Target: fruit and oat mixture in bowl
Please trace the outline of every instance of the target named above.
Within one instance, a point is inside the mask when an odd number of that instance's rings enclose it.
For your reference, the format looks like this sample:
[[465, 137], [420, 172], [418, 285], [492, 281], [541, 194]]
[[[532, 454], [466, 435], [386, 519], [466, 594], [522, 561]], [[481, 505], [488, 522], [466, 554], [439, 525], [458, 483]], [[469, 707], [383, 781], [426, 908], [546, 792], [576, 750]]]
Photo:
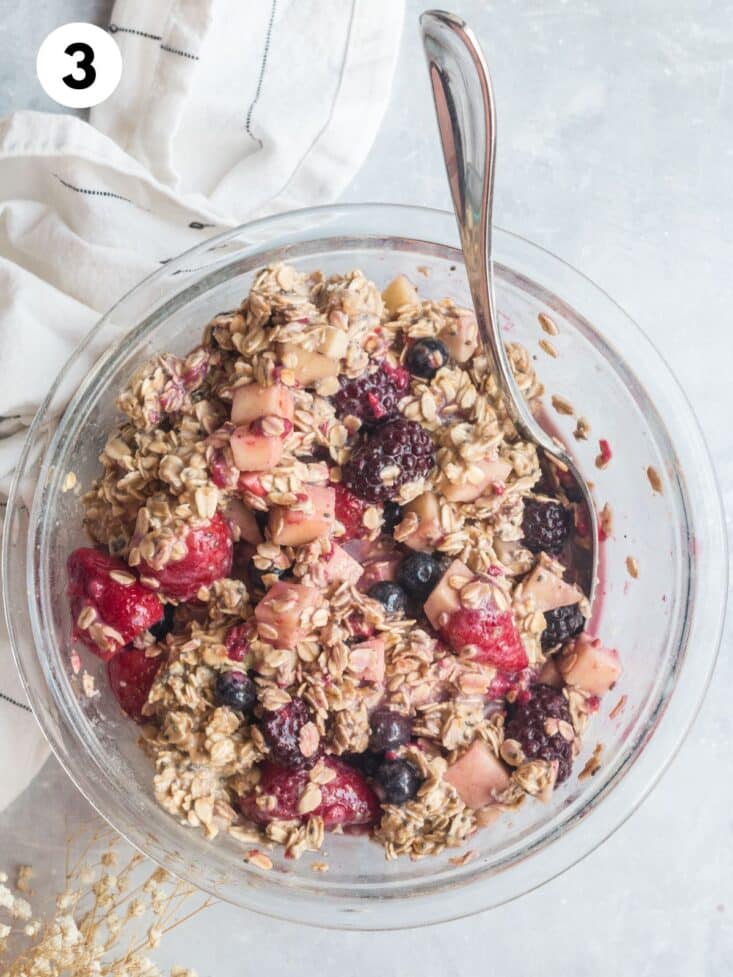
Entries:
[[[566, 494], [561, 472], [540, 463], [534, 446], [521, 440], [508, 417], [478, 342], [475, 317], [450, 298], [426, 300], [403, 274], [381, 289], [357, 270], [333, 276], [277, 264], [261, 270], [240, 307], [217, 315], [205, 328], [201, 343], [187, 355], [158, 354], [135, 373], [116, 402], [122, 417], [103, 446], [101, 475], [83, 497], [84, 524], [91, 541], [68, 557], [68, 591], [76, 642], [106, 662], [109, 685], [122, 709], [139, 724], [157, 802], [173, 816], [213, 837], [224, 831], [248, 844], [282, 845], [289, 857], [322, 848], [325, 832], [368, 832], [390, 858], [405, 854], [417, 859], [461, 844], [529, 797], [544, 801], [570, 776], [587, 722], [620, 675], [619, 655], [586, 630], [589, 601], [575, 581], [573, 552], [589, 543], [580, 505]], [[506, 349], [521, 391], [534, 407], [542, 392], [526, 348], [511, 342]]]

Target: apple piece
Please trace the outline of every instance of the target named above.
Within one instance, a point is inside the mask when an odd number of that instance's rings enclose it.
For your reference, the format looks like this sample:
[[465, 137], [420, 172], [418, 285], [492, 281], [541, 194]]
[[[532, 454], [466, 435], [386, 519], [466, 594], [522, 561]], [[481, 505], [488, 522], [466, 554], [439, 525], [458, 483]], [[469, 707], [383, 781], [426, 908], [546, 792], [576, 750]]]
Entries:
[[363, 681], [378, 683], [383, 682], [385, 673], [385, 646], [383, 638], [375, 637], [352, 647], [349, 654], [349, 669]]
[[332, 551], [328, 558], [324, 561], [323, 568], [325, 572], [325, 580], [329, 583], [333, 582], [346, 583], [354, 586], [361, 578], [364, 568], [354, 559], [338, 545], [334, 543]]
[[241, 471], [254, 472], [268, 471], [276, 467], [283, 455], [283, 443], [281, 438], [254, 433], [247, 427], [238, 427], [232, 434], [230, 443], [235, 466]]
[[453, 360], [457, 363], [461, 364], [469, 360], [475, 352], [478, 346], [478, 328], [475, 315], [471, 310], [457, 309], [455, 317], [452, 317], [439, 333], [438, 337], [444, 344]]
[[321, 354], [333, 360], [339, 360], [345, 357], [348, 349], [349, 339], [348, 333], [341, 329], [329, 326], [324, 328], [323, 333], [323, 338], [320, 342], [317, 351]]
[[575, 604], [582, 600], [584, 596], [581, 590], [576, 586], [565, 581], [557, 573], [553, 573], [547, 566], [539, 562], [524, 581], [523, 588], [523, 597], [533, 597], [537, 609], [543, 612], [561, 607]]
[[510, 784], [510, 777], [502, 762], [494, 754], [490, 747], [482, 740], [476, 740], [462, 756], [450, 766], [444, 775], [444, 779], [454, 787], [465, 804], [469, 807], [475, 809], [481, 808], [496, 802], [497, 798]]
[[233, 526], [238, 534], [233, 536], [235, 541], [244, 541], [256, 546], [263, 541], [263, 536], [253, 512], [245, 506], [240, 499], [229, 499], [223, 513]]
[[447, 500], [457, 502], [472, 502], [484, 495], [492, 484], [504, 482], [512, 470], [511, 464], [499, 459], [492, 460], [488, 459], [475, 463], [474, 467], [482, 473], [475, 482], [467, 478], [458, 483], [451, 483], [446, 479], [442, 479], [441, 490]]
[[316, 589], [297, 583], [277, 581], [268, 591], [255, 607], [254, 613], [257, 624], [258, 635], [261, 639], [281, 648], [290, 648], [308, 634], [310, 629], [303, 621], [303, 616], [317, 608], [321, 601], [320, 592]]
[[291, 370], [297, 382], [303, 387], [307, 386], [328, 377], [338, 377], [339, 367], [337, 361], [329, 357], [316, 352], [311, 352], [296, 344], [284, 343], [279, 346], [280, 359], [284, 367]]
[[475, 574], [463, 563], [459, 560], [454, 560], [431, 593], [424, 605], [424, 612], [431, 624], [436, 630], [440, 630], [444, 620], [443, 615], [449, 615], [460, 609], [459, 591], [451, 585], [454, 577], [462, 578], [468, 581], [475, 579]]
[[416, 288], [405, 275], [401, 274], [394, 278], [386, 287], [382, 293], [382, 299], [389, 313], [394, 315], [403, 306], [419, 304], [419, 296]]
[[575, 686], [592, 695], [603, 695], [615, 684], [621, 673], [621, 667], [618, 652], [602, 645], [599, 639], [593, 637], [586, 632], [582, 632], [579, 636], [569, 643], [558, 657], [558, 667], [567, 685]]
[[425, 492], [405, 506], [405, 513], [415, 513], [419, 519], [416, 529], [400, 541], [410, 548], [417, 551], [432, 552], [439, 541], [444, 537], [445, 533], [441, 524], [439, 502], [437, 495], [432, 492]]
[[289, 390], [280, 383], [265, 387], [255, 383], [234, 389], [231, 416], [232, 423], [238, 426], [245, 426], [262, 417], [269, 416], [276, 416], [292, 422], [294, 415], [294, 404], [292, 396]]
[[270, 511], [269, 524], [270, 538], [279, 545], [299, 546], [324, 536], [328, 537], [331, 533], [335, 517], [335, 490], [330, 487], [309, 486], [305, 492], [306, 498], [297, 508], [293, 507], [274, 506]]
[[400, 555], [392, 557], [368, 562], [362, 568], [362, 573], [359, 580], [359, 589], [366, 592], [377, 583], [386, 581], [393, 582], [396, 580], [398, 567], [402, 560]]

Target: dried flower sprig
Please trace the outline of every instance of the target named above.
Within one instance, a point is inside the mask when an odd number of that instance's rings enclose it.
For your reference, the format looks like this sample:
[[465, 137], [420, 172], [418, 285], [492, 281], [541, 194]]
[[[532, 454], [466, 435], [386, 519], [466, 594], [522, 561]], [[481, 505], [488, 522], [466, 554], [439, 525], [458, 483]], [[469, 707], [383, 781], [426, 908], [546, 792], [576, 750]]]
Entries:
[[[0, 872], [0, 962], [4, 977], [163, 977], [163, 973], [147, 954], [157, 948], [166, 934], [211, 904], [213, 900], [206, 900], [184, 914], [183, 906], [198, 890], [174, 879], [163, 869], [151, 867], [142, 855], [134, 854], [119, 866], [118, 840], [108, 841], [99, 854], [89, 861], [89, 852], [101, 839], [94, 835], [70, 868], [68, 849], [64, 889], [56, 896], [54, 912], [45, 921], [35, 918], [29, 899], [32, 870], [27, 865], [19, 868], [14, 886], [10, 886], [7, 874]], [[197, 977], [192, 969], [174, 966], [169, 977]]]

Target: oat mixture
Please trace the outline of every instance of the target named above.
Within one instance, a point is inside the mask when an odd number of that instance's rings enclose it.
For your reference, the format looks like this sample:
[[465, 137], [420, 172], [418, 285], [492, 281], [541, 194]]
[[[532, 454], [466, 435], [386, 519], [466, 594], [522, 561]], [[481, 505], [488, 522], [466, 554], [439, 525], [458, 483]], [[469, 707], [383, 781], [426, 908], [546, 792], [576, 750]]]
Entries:
[[[543, 800], [569, 776], [587, 720], [620, 673], [618, 655], [585, 631], [588, 601], [574, 581], [569, 548], [589, 543], [576, 505], [563, 489], [561, 473], [541, 467], [534, 447], [517, 436], [480, 351], [474, 315], [449, 299], [425, 302], [403, 275], [381, 290], [357, 271], [329, 278], [280, 265], [262, 270], [239, 309], [218, 314], [206, 327], [201, 344], [184, 358], [162, 353], [135, 374], [117, 402], [124, 417], [101, 453], [102, 475], [84, 497], [85, 524], [93, 543], [69, 557], [69, 593], [77, 640], [108, 663], [109, 684], [123, 710], [140, 723], [157, 801], [175, 817], [213, 837], [225, 830], [248, 846], [281, 844], [291, 856], [321, 849], [325, 831], [369, 832], [391, 858], [404, 854], [418, 858], [458, 845], [529, 795]], [[525, 349], [511, 343], [507, 351], [520, 388], [533, 406], [542, 392]], [[270, 859], [254, 846], [247, 859], [267, 869]]]

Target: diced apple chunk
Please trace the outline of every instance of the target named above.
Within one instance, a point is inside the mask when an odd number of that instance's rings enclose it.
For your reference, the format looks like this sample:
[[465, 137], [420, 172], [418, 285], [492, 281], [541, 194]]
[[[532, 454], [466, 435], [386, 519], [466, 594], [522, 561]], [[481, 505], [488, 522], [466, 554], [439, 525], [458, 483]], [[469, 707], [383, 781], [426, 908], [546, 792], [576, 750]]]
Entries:
[[374, 584], [385, 581], [395, 581], [397, 576], [397, 570], [402, 560], [402, 556], [396, 556], [367, 562], [362, 568], [362, 574], [359, 580], [359, 586], [360, 590], [367, 592]]
[[223, 513], [233, 525], [235, 534], [235, 541], [243, 540], [255, 546], [263, 541], [263, 537], [253, 512], [245, 506], [240, 499], [230, 499]]
[[424, 612], [433, 627], [437, 630], [442, 628], [444, 614], [449, 616], [460, 608], [459, 590], [452, 586], [456, 578], [462, 578], [469, 581], [475, 578], [475, 574], [461, 561], [455, 560], [448, 568], [445, 573], [431, 593], [424, 606]]
[[331, 533], [335, 517], [335, 492], [333, 488], [327, 487], [309, 486], [306, 491], [307, 498], [296, 507], [274, 506], [270, 511], [268, 524], [272, 541], [279, 545], [300, 546]]
[[558, 575], [540, 562], [535, 567], [526, 579], [523, 586], [523, 595], [534, 599], [536, 608], [543, 612], [578, 603], [584, 596], [578, 587], [565, 581]]
[[567, 685], [575, 686], [592, 695], [603, 695], [615, 684], [621, 673], [621, 667], [618, 652], [602, 645], [599, 639], [593, 637], [584, 631], [578, 637], [568, 644], [558, 658], [558, 666]]
[[426, 492], [405, 506], [405, 514], [414, 513], [418, 519], [417, 528], [406, 537], [402, 537], [400, 541], [414, 550], [426, 552], [434, 550], [436, 545], [445, 535], [440, 519], [440, 511], [438, 498], [433, 492]]
[[472, 311], [459, 309], [455, 318], [451, 318], [439, 333], [439, 337], [446, 347], [453, 360], [458, 363], [464, 363], [472, 357], [478, 346], [478, 328], [475, 315]]
[[337, 582], [354, 585], [359, 581], [365, 569], [341, 547], [334, 543], [332, 551], [324, 563], [325, 579], [327, 583]]
[[402, 306], [418, 304], [419, 300], [418, 292], [416, 288], [405, 275], [399, 275], [387, 285], [382, 294], [383, 301], [389, 313], [394, 315]]
[[383, 638], [372, 638], [351, 648], [349, 655], [349, 669], [363, 681], [380, 683], [384, 680], [385, 670], [385, 644]]
[[303, 387], [307, 386], [328, 377], [337, 377], [339, 372], [337, 361], [320, 353], [308, 351], [296, 344], [286, 343], [280, 346], [280, 359], [284, 367], [291, 370], [297, 382]]
[[236, 426], [245, 426], [262, 417], [269, 416], [276, 416], [292, 422], [294, 414], [294, 405], [292, 396], [289, 390], [281, 384], [275, 384], [271, 386], [262, 386], [258, 384], [250, 384], [235, 389], [233, 396], [231, 419]]
[[241, 471], [252, 472], [269, 471], [278, 465], [283, 453], [283, 443], [281, 438], [254, 433], [246, 426], [235, 429], [231, 437], [231, 447], [234, 464]]
[[254, 611], [259, 636], [265, 641], [282, 648], [289, 648], [308, 634], [310, 630], [307, 619], [310, 613], [318, 607], [321, 601], [320, 591], [302, 584], [278, 581], [268, 591], [256, 606]]
[[475, 809], [481, 808], [496, 802], [496, 798], [509, 786], [510, 780], [509, 775], [503, 764], [494, 754], [490, 747], [482, 740], [476, 740], [458, 760], [450, 766], [444, 775], [444, 779], [454, 787], [465, 804], [469, 807]]
[[348, 350], [349, 338], [348, 333], [341, 329], [331, 326], [324, 328], [323, 337], [318, 347], [318, 352], [323, 355], [333, 360], [339, 360], [345, 356]]
[[504, 483], [512, 469], [511, 464], [499, 459], [476, 462], [474, 466], [477, 470], [475, 479], [466, 478], [457, 483], [452, 483], [444, 479], [440, 489], [447, 500], [457, 502], [472, 502], [484, 495], [494, 483]]

